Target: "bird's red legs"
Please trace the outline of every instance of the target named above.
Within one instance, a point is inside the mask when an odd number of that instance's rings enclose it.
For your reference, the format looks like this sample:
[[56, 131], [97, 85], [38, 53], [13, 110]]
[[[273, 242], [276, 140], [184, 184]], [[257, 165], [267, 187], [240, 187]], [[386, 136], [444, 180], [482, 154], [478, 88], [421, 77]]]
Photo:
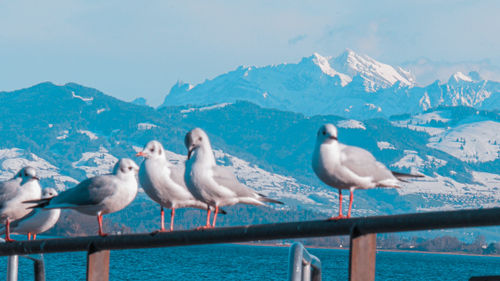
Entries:
[[213, 221], [212, 226], [214, 229], [216, 222], [216, 220], [218, 212], [218, 206], [215, 207], [215, 208]]
[[175, 208], [172, 208], [171, 211], [171, 218], [170, 227], [170, 231], [173, 231], [174, 223], [175, 212]]
[[351, 212], [353, 200], [353, 190], [350, 190], [350, 195], [349, 206], [347, 218], [350, 218], [351, 216]]
[[99, 236], [100, 236], [104, 237], [108, 235], [108, 234], [103, 232], [102, 221], [102, 214], [98, 214], [97, 218], [98, 220], [99, 228], [98, 232]]
[[[329, 220], [335, 220], [342, 219], [346, 218], [346, 217], [342, 215], [342, 194], [341, 189], [338, 189], [339, 193], [339, 214], [338, 216], [334, 216], [328, 219]], [[350, 209], [349, 210], [350, 212]]]
[[164, 209], [162, 205], [161, 208], [161, 227], [159, 231], [162, 232], [166, 231], [165, 230], [164, 219]]
[[30, 239], [31, 241], [31, 234], [29, 231], [27, 235], [29, 241]]
[[201, 226], [195, 229], [199, 230], [204, 229], [211, 228], [210, 221], [211, 210], [208, 206], [207, 211], [207, 217], [206, 224], [205, 226]]
[[9, 219], [6, 220], [5, 235], [5, 242], [12, 242], [16, 240], [11, 239], [10, 236], [10, 223]]
[[35, 234], [37, 233], [33, 234], [33, 240], [37, 240], [36, 239], [37, 234]]

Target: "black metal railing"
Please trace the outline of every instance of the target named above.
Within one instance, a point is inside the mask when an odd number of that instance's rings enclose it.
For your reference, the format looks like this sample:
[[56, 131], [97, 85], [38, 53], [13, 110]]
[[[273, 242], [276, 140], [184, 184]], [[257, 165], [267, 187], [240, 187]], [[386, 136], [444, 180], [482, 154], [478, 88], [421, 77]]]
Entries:
[[[397, 215], [365, 217], [337, 220], [323, 220], [255, 225], [232, 227], [222, 227], [213, 229], [177, 231], [153, 234], [139, 234], [111, 235], [103, 238], [99, 236], [21, 241], [0, 244], [0, 256], [23, 255], [39, 253], [46, 253], [84, 251], [88, 251], [87, 276], [88, 280], [106, 280], [109, 269], [109, 250], [148, 248], [210, 244], [298, 238], [347, 235], [351, 236], [349, 271], [349, 280], [374, 280], [375, 267], [376, 233], [384, 233], [453, 228], [488, 226], [500, 225], [500, 208], [487, 208], [489, 209], [444, 211]], [[99, 279], [92, 279], [94, 272], [99, 272]]]

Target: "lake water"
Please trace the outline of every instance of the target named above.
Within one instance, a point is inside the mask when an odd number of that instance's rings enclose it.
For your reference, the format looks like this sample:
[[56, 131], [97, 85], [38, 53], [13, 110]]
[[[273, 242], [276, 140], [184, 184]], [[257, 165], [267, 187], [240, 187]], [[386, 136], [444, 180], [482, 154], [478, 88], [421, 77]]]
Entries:
[[[179, 247], [133, 250], [111, 251], [110, 280], [287, 280], [288, 247], [274, 247], [224, 244], [220, 245]], [[376, 280], [468, 280], [471, 276], [492, 275], [500, 275], [500, 257], [391, 252], [377, 252]], [[46, 280], [84, 280], [86, 269], [86, 253], [45, 254]], [[347, 280], [348, 260], [348, 251], [344, 250], [320, 249], [307, 249], [313, 254], [320, 258], [323, 268], [323, 280]], [[33, 280], [33, 263], [25, 258], [20, 258], [19, 271], [19, 280]], [[0, 280], [5, 278], [7, 257], [1, 257], [0, 262]]]

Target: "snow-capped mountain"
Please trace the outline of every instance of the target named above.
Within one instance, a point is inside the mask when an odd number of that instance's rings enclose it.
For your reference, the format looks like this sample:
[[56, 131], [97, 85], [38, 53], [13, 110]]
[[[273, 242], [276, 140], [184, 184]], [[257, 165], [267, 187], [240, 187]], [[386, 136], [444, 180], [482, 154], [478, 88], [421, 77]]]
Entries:
[[374, 92], [382, 88], [388, 88], [399, 82], [401, 85], [410, 87], [415, 85], [415, 78], [409, 71], [405, 70], [399, 66], [395, 68], [389, 65], [379, 62], [368, 56], [358, 54], [351, 50], [347, 50], [336, 58], [330, 60], [330, 64], [339, 71], [348, 75], [352, 78], [356, 76], [360, 77], [366, 91], [370, 92]]
[[440, 106], [452, 106], [463, 105], [490, 110], [500, 108], [500, 83], [482, 79], [478, 73], [472, 72], [467, 75], [460, 72], [455, 73], [444, 84], [437, 81], [427, 86], [417, 86], [414, 75], [400, 67], [394, 67], [377, 61], [365, 55], [356, 54], [351, 49], [334, 58], [326, 57], [316, 53], [309, 57], [304, 58], [299, 62], [260, 67], [241, 67], [197, 85], [193, 85], [180, 82], [173, 86], [160, 107], [178, 105], [190, 105], [202, 106], [234, 102], [240, 100], [248, 101], [267, 108], [272, 108], [300, 113], [310, 116], [332, 114], [347, 118], [364, 119], [379, 117], [387, 118], [393, 115], [409, 113], [415, 114]]

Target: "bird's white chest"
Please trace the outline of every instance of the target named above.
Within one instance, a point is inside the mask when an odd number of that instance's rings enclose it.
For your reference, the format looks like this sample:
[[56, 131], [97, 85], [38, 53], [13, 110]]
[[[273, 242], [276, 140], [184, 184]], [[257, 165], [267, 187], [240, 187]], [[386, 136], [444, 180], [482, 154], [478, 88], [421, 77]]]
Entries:
[[110, 196], [103, 200], [102, 205], [102, 214], [104, 214], [116, 212], [124, 208], [131, 203], [136, 196], [137, 192], [138, 185], [135, 177], [129, 177], [122, 180], [117, 180], [115, 183], [116, 187], [116, 191]]

